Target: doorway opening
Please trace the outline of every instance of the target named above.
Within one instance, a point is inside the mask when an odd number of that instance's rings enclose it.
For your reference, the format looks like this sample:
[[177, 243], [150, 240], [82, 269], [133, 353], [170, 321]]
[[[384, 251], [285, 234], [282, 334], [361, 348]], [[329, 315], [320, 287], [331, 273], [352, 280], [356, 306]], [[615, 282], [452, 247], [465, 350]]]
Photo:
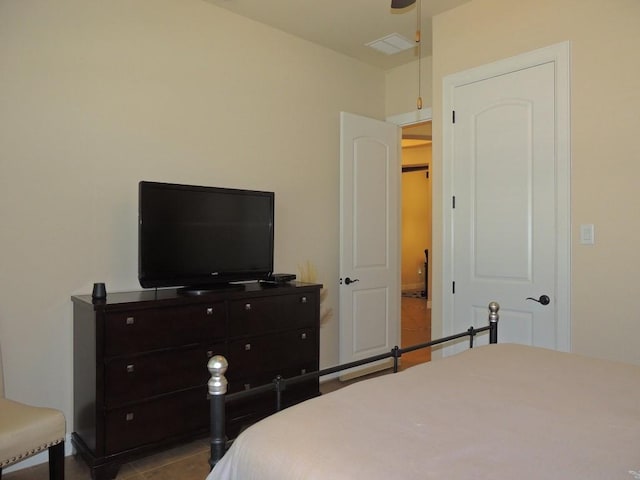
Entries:
[[[431, 141], [432, 136], [431, 121], [427, 121], [402, 127], [402, 156], [401, 160], [402, 172], [402, 204], [401, 287], [402, 291], [401, 308], [401, 339], [402, 347], [431, 341], [430, 259], [432, 228], [432, 211], [431, 182], [429, 171], [432, 156]], [[430, 360], [430, 350], [424, 349], [403, 355], [402, 362], [403, 368]]]

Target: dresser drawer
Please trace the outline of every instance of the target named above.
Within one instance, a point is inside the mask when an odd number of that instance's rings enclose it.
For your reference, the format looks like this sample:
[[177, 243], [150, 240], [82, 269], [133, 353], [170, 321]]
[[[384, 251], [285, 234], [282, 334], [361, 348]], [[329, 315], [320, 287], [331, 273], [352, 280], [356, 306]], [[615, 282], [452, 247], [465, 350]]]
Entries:
[[200, 346], [183, 348], [142, 355], [126, 357], [117, 357], [106, 362], [105, 367], [105, 406], [109, 408], [142, 399], [206, 384], [210, 376], [206, 366], [209, 357], [216, 354], [225, 354], [225, 346], [222, 344], [209, 347]]
[[256, 335], [269, 332], [315, 325], [317, 323], [319, 308], [319, 296], [314, 293], [296, 293], [296, 294], [268, 297], [260, 297], [231, 301], [229, 305], [229, 336]]
[[[227, 377], [230, 382], [249, 376], [260, 377], [264, 374], [275, 375], [281, 365], [280, 356], [280, 349], [284, 347], [278, 340], [279, 336], [269, 335], [259, 337], [255, 337], [231, 342], [228, 347], [228, 359], [229, 367], [227, 371]], [[267, 380], [272, 380], [272, 376]]]
[[285, 313], [280, 297], [259, 297], [239, 300], [234, 300], [229, 302], [229, 332], [230, 336], [255, 335], [277, 330], [280, 322]]
[[288, 378], [313, 371], [318, 369], [318, 328], [308, 328], [233, 341], [228, 345], [228, 357], [229, 367], [226, 374], [229, 381], [230, 391], [234, 392], [264, 384], [269, 383], [278, 375]]
[[224, 337], [226, 333], [226, 316], [223, 302], [209, 305], [199, 305], [137, 310], [129, 312], [110, 312], [105, 315], [104, 336], [104, 347], [106, 356], [122, 355], [176, 346], [201, 343]]
[[[235, 438], [240, 430], [258, 420], [276, 412], [276, 389], [250, 397], [231, 401], [226, 404], [227, 435], [231, 438]], [[320, 395], [319, 388], [319, 383], [317, 379], [311, 379], [307, 381], [287, 386], [286, 390], [282, 391], [281, 400], [281, 408], [285, 408], [310, 398]]]
[[115, 409], [107, 412], [105, 420], [105, 450], [107, 455], [151, 443], [170, 439], [170, 437], [207, 430], [209, 423], [209, 402], [206, 395], [206, 387], [202, 387], [131, 406]]
[[[279, 359], [281, 367], [292, 365], [311, 366], [312, 369], [318, 369], [318, 350], [319, 346], [318, 339], [318, 328], [306, 328], [297, 330], [285, 332], [280, 335], [281, 346], [279, 354]], [[300, 374], [299, 370], [296, 375]]]
[[286, 302], [284, 303], [285, 313], [282, 326], [284, 328], [297, 328], [317, 326], [319, 311], [319, 294], [315, 292], [311, 293], [300, 293], [287, 296]]
[[269, 391], [249, 398], [241, 399], [231, 402], [227, 402], [225, 407], [226, 423], [226, 433], [229, 438], [234, 438], [245, 428], [265, 417], [276, 412], [276, 399], [275, 392]]

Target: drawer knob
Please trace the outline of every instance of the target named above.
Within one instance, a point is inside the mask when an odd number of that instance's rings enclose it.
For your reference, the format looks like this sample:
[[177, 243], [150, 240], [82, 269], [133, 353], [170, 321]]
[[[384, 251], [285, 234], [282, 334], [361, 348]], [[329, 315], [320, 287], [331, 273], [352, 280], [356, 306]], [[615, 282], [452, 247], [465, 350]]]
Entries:
[[300, 373], [302, 374], [306, 374], [307, 372], [307, 370], [305, 369], [301, 369]]
[[301, 299], [301, 303], [307, 303], [308, 300], [306, 296], [302, 296]]
[[303, 340], [307, 339], [307, 335], [306, 333], [302, 333], [301, 335], [301, 339]]
[[212, 307], [207, 307], [206, 310], [206, 315], [210, 316], [214, 314], [214, 308]]
[[132, 421], [133, 421], [134, 417], [134, 413], [130, 412], [125, 415], [125, 419], [127, 422]]
[[208, 350], [206, 353], [208, 359], [209, 358], [213, 357], [213, 355], [214, 355], [212, 350]]
[[249, 390], [251, 388], [251, 384], [249, 383], [245, 383], [244, 385], [244, 389], [247, 390]]
[[245, 344], [245, 351], [250, 351], [251, 349], [251, 344], [249, 343], [247, 344]]
[[134, 364], [128, 364], [126, 367], [127, 374], [128, 373], [133, 373], [135, 371], [135, 367]]
[[133, 325], [135, 322], [135, 318], [133, 317], [127, 317], [126, 320], [126, 325]]
[[252, 308], [250, 303], [246, 303], [244, 308], [245, 308], [246, 311], [250, 311], [251, 309]]

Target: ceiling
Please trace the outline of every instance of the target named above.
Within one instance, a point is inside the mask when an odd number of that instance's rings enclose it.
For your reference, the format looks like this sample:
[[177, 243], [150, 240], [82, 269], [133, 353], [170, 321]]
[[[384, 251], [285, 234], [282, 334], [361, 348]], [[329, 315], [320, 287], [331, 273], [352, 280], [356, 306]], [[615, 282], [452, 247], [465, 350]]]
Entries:
[[[413, 61], [417, 58], [417, 49], [413, 48], [393, 55], [387, 55], [365, 45], [370, 42], [393, 33], [397, 33], [413, 41], [415, 37], [417, 22], [417, 10], [415, 5], [399, 10], [392, 11], [390, 7], [391, 0], [204, 0], [210, 3], [240, 15], [271, 26], [385, 70]], [[471, 0], [417, 0], [421, 2], [422, 56], [431, 56], [432, 40], [431, 19], [434, 15], [466, 3]]]

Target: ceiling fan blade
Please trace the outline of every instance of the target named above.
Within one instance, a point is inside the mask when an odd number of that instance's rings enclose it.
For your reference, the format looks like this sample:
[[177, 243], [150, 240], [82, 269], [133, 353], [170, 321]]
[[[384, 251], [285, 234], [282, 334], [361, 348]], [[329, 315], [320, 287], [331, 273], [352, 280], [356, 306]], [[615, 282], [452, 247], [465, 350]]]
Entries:
[[415, 3], [416, 0], [392, 0], [391, 5], [391, 9], [400, 9], [405, 8]]

